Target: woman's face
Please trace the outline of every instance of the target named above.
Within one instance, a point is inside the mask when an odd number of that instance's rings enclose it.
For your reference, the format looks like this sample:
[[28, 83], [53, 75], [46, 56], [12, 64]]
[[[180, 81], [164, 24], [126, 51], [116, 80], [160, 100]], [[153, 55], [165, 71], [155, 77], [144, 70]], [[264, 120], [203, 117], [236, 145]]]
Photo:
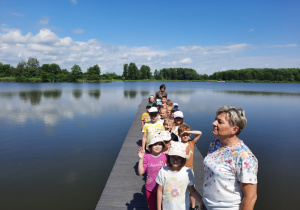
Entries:
[[238, 126], [230, 126], [228, 119], [227, 121], [227, 117], [226, 113], [222, 113], [217, 116], [215, 121], [212, 123], [213, 127], [213, 134], [221, 139], [222, 138], [226, 138], [231, 136], [235, 134], [236, 133], [235, 128]]

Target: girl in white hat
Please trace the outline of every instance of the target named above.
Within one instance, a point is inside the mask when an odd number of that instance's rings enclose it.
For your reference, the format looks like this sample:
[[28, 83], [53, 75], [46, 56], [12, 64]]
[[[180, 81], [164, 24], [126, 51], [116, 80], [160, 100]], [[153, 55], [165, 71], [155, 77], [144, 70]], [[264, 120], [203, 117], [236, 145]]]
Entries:
[[147, 177], [145, 187], [146, 188], [145, 192], [148, 204], [149, 210], [156, 210], [157, 204], [156, 206], [157, 194], [157, 188], [158, 186], [155, 180], [160, 169], [160, 168], [164, 167], [166, 162], [167, 158], [166, 154], [162, 152], [165, 147], [163, 140], [159, 134], [154, 134], [150, 136], [150, 141], [148, 147], [148, 151], [149, 149], [150, 153], [144, 153], [143, 149], [141, 148], [139, 149], [138, 154], [139, 157], [138, 172], [141, 176], [142, 175], [146, 172], [147, 173]]
[[190, 204], [189, 193], [195, 197], [201, 205], [201, 209], [205, 208], [204, 207], [202, 198], [195, 188], [195, 179], [193, 174], [191, 170], [184, 166], [186, 161], [186, 144], [179, 142], [170, 141], [171, 143], [168, 154], [167, 162], [167, 166], [161, 168], [155, 181], [156, 181], [158, 185], [157, 194], [157, 209], [160, 210], [163, 208], [165, 210], [173, 209], [180, 210], [189, 210]]

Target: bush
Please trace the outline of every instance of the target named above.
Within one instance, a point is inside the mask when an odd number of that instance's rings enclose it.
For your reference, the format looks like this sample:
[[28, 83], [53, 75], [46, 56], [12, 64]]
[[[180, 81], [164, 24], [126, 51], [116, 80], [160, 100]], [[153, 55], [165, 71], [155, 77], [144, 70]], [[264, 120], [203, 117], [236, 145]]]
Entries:
[[28, 81], [26, 77], [23, 75], [16, 77], [16, 82], [27, 82]]

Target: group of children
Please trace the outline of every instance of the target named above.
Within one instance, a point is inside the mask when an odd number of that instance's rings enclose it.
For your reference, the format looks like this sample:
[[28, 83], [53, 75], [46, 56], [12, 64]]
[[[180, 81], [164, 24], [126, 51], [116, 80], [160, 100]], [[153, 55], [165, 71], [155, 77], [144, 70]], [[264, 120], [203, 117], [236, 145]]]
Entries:
[[[184, 123], [184, 117], [182, 111], [178, 111], [178, 104], [171, 101], [164, 97], [160, 100], [151, 95], [146, 108], [147, 111], [142, 115], [142, 133], [143, 131], [142, 146], [138, 152], [139, 161], [138, 168], [139, 175], [147, 174], [147, 178], [145, 183], [148, 206], [150, 210], [171, 209], [186, 210], [190, 209], [195, 210], [200, 209], [196, 204], [195, 199], [199, 201], [201, 209], [203, 209], [203, 203], [202, 198], [195, 188], [195, 181], [193, 169], [193, 162], [194, 148], [202, 133], [201, 131], [191, 130], [189, 126]], [[192, 140], [191, 135], [195, 135]]]

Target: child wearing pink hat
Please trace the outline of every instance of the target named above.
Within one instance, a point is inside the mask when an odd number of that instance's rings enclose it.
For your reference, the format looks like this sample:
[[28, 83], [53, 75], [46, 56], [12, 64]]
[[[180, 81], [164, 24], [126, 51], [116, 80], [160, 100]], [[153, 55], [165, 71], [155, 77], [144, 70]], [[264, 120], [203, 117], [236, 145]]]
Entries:
[[203, 210], [204, 206], [201, 195], [197, 191], [194, 186], [195, 184], [195, 179], [193, 174], [191, 170], [184, 166], [186, 161], [186, 146], [188, 145], [181, 142], [177, 142], [171, 141], [171, 143], [168, 154], [167, 162], [167, 166], [161, 168], [155, 181], [156, 181], [158, 185], [157, 194], [157, 210], [166, 209], [186, 210], [190, 208], [189, 193], [193, 195], [200, 203]]

